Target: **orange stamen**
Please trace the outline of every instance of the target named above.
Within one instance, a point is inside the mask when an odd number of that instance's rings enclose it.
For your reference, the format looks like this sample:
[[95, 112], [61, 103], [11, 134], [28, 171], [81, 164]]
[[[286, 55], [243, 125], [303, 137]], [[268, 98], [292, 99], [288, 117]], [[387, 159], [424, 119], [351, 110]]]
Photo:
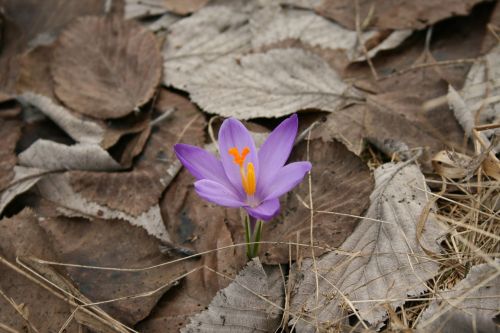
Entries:
[[252, 162], [247, 163], [247, 170], [245, 173], [244, 162], [251, 149], [247, 147], [242, 148], [241, 155], [236, 147], [233, 147], [228, 150], [228, 152], [234, 159], [234, 163], [240, 167], [240, 173], [242, 181], [242, 185], [244, 190], [248, 196], [252, 196], [256, 190], [256, 183], [255, 170], [254, 166]]

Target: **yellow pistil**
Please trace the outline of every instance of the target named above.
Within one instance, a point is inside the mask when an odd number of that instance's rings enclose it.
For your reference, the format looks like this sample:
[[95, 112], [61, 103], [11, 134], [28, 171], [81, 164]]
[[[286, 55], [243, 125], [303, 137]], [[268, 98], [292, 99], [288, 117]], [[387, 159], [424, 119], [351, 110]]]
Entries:
[[247, 147], [243, 147], [241, 154], [239, 152], [237, 148], [233, 147], [228, 150], [228, 153], [233, 156], [234, 160], [233, 162], [240, 167], [240, 172], [242, 183], [243, 188], [249, 197], [255, 194], [256, 188], [256, 182], [255, 171], [254, 166], [252, 162], [248, 162], [246, 166], [246, 171], [245, 173], [244, 163], [246, 156], [250, 153], [250, 149]]

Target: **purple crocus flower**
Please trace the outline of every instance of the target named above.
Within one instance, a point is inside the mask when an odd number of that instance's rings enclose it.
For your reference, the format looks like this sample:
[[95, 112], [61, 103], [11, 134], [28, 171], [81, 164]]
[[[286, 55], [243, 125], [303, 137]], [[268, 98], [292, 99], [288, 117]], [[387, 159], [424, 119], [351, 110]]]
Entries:
[[279, 197], [292, 189], [300, 183], [305, 175], [311, 168], [311, 163], [306, 161], [285, 164], [291, 152], [298, 128], [298, 117], [293, 115], [282, 122], [270, 135], [258, 151], [250, 134], [241, 122], [233, 118], [226, 119], [220, 128], [218, 140], [221, 160], [217, 159], [214, 155], [198, 147], [184, 144], [176, 144], [174, 149], [178, 158], [197, 180], [194, 185], [199, 196], [208, 201], [226, 207], [243, 207], [252, 218], [268, 221], [278, 214], [280, 209]]

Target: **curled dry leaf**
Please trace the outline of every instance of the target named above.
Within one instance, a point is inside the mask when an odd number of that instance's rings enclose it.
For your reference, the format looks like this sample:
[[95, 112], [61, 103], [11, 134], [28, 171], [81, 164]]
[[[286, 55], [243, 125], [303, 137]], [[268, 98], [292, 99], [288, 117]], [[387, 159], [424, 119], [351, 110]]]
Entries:
[[281, 317], [284, 301], [284, 280], [279, 267], [263, 267], [258, 258], [254, 258], [236, 277], [234, 281], [226, 288], [218, 292], [206, 310], [192, 317], [189, 324], [180, 331], [184, 333], [205, 332], [219, 332], [223, 330], [242, 332], [253, 332], [257, 331], [274, 332], [280, 327]]
[[215, 113], [227, 117], [232, 116], [242, 119], [247, 119], [261, 117], [278, 117], [290, 114], [298, 110], [311, 109], [319, 109], [327, 111], [335, 111], [346, 105], [361, 99], [359, 92], [345, 84], [334, 70], [321, 58], [304, 50], [292, 48], [271, 50], [264, 53], [246, 55], [237, 60], [229, 57], [220, 59], [198, 70], [197, 75], [188, 78], [187, 90], [191, 93], [191, 99], [209, 113]]
[[18, 155], [18, 159], [21, 166], [43, 169], [47, 171], [83, 170], [106, 171], [121, 169], [121, 167], [109, 154], [106, 150], [97, 145], [87, 144], [76, 144], [70, 146], [42, 139], [39, 139], [28, 148]]
[[498, 267], [499, 261], [497, 260], [496, 267], [486, 264], [482, 264], [472, 267], [466, 278], [461, 281], [450, 290], [441, 291], [438, 296], [437, 300], [432, 301], [428, 308], [424, 311], [420, 319], [420, 324], [417, 326], [420, 332], [427, 332], [432, 331], [446, 333], [471, 332], [475, 331], [480, 332], [498, 332], [499, 328], [495, 318], [498, 314], [498, 309], [500, 309], [500, 302], [498, 298], [500, 291], [500, 281]]
[[484, 0], [467, 0], [463, 1], [449, 0], [440, 1], [430, 0], [410, 1], [412, 0], [384, 0], [375, 2], [368, 0], [359, 0], [359, 12], [356, 14], [356, 2], [349, 0], [323, 0], [321, 4], [316, 7], [318, 13], [332, 19], [349, 28], [355, 30], [356, 28], [356, 17], [358, 14], [360, 24], [376, 27], [382, 29], [422, 29], [448, 17], [459, 15], [467, 15], [475, 4]]
[[10, 182], [0, 193], [0, 215], [9, 203], [19, 195], [29, 190], [46, 174], [45, 170], [38, 169], [34, 168], [29, 168], [18, 166], [13, 167], [14, 177]]
[[[53, 216], [41, 219], [40, 225], [47, 233], [59, 261], [73, 264], [118, 268], [114, 270], [98, 270], [85, 268], [67, 267], [68, 274], [82, 293], [94, 302], [110, 300], [122, 297], [128, 297], [144, 294], [142, 297], [131, 298], [100, 305], [100, 307], [116, 319], [127, 325], [133, 325], [148, 315], [162, 295], [175, 284], [177, 279], [186, 272], [183, 263], [165, 265], [152, 269], [140, 269], [164, 263], [174, 259], [160, 253], [158, 241], [152, 238], [142, 229], [120, 221], [95, 219], [91, 221]], [[120, 271], [120, 268], [127, 269], [139, 268], [137, 271]], [[145, 293], [154, 292], [150, 296]]]
[[[169, 187], [161, 201], [161, 209], [163, 218], [174, 243], [182, 246], [191, 248], [198, 253], [209, 251], [195, 261], [189, 261], [192, 267], [207, 267], [233, 279], [239, 269], [245, 265], [245, 246], [234, 246], [236, 242], [231, 235], [243, 234], [241, 217], [236, 209], [226, 209], [206, 202], [197, 195], [192, 187], [193, 177], [184, 169]], [[159, 303], [155, 312], [138, 327], [140, 331], [151, 332], [177, 332], [189, 322], [189, 318], [205, 308], [220, 289], [225, 288], [231, 281], [205, 268], [186, 277], [179, 287], [169, 293]]]
[[[18, 309], [27, 314], [29, 324], [23, 319], [17, 311], [0, 295], [0, 322], [17, 331], [22, 332], [27, 330], [27, 326], [31, 325], [39, 332], [57, 332], [70, 316], [72, 311], [69, 305], [49, 291], [23, 276], [10, 267], [2, 263], [0, 267], [0, 290], [17, 305]], [[52, 260], [58, 260], [44, 231], [38, 224], [37, 219], [31, 210], [26, 209], [14, 217], [0, 221], [0, 254], [2, 258], [7, 260], [15, 267], [19, 267], [16, 263], [16, 257], [30, 256]], [[73, 322], [68, 326], [67, 331], [78, 331], [77, 325]]]
[[251, 49], [250, 45], [251, 33], [248, 23], [249, 15], [247, 7], [254, 6], [252, 1], [243, 6], [215, 5], [207, 6], [191, 16], [181, 20], [169, 27], [169, 32], [162, 52], [164, 60], [163, 66], [164, 70], [163, 83], [181, 89], [185, 89], [189, 76], [198, 75], [197, 70], [201, 67], [229, 54], [243, 54]]
[[[311, 140], [309, 144], [310, 155], [309, 159], [313, 165], [312, 174], [312, 198], [314, 206], [313, 226], [313, 233], [314, 245], [320, 247], [313, 249], [316, 257], [326, 252], [328, 248], [339, 247], [353, 231], [359, 219], [355, 216], [361, 216], [368, 206], [369, 196], [373, 188], [373, 180], [368, 168], [359, 158], [347, 150], [342, 144], [335, 141], [326, 143], [319, 140]], [[283, 201], [282, 216], [264, 225], [263, 240], [270, 242], [296, 242], [309, 245], [311, 221], [309, 205], [309, 185], [307, 176], [298, 188], [288, 194]], [[289, 246], [280, 244], [262, 244], [263, 262], [276, 264], [289, 262]], [[302, 142], [295, 149], [290, 160], [307, 160], [307, 142]], [[311, 249], [306, 247], [301, 248], [298, 254], [295, 250], [295, 246], [291, 245], [292, 258], [303, 257], [311, 257]], [[335, 213], [351, 215], [335, 215]]]
[[55, 83], [55, 93], [68, 107], [80, 113], [100, 119], [111, 118], [120, 118], [130, 113], [145, 103], [152, 97], [161, 75], [161, 57], [156, 40], [153, 34], [134, 21], [123, 21], [116, 16], [109, 18], [89, 17], [79, 18], [66, 29], [61, 35], [54, 53], [54, 60], [51, 68]]
[[[173, 145], [180, 142], [197, 145], [201, 145], [204, 140], [204, 134], [205, 120], [196, 107], [185, 98], [163, 89], [160, 95], [156, 106], [162, 113], [175, 110], [170, 116], [159, 123], [152, 129], [152, 133], [141, 156], [134, 167], [130, 172], [111, 173], [107, 172], [75, 172], [71, 174], [71, 185], [74, 190], [88, 200], [107, 207], [124, 212], [133, 216], [138, 216], [157, 204], [162, 193], [180, 169], [180, 163], [175, 156], [173, 150]], [[137, 197], [137, 193], [141, 193], [141, 197]]]
[[[164, 226], [158, 205], [154, 203], [149, 209], [142, 213], [137, 215], [132, 215], [115, 209], [111, 209], [104, 204], [100, 205], [94, 202], [89, 201], [80, 194], [74, 191], [70, 183], [70, 172], [62, 174], [54, 174], [48, 175], [39, 180], [37, 184], [37, 188], [41, 196], [55, 205], [60, 213], [66, 216], [73, 217], [84, 217], [90, 219], [100, 218], [105, 219], [118, 219], [126, 221], [133, 225], [142, 227], [151, 235], [157, 238], [167, 244], [171, 244], [171, 238]], [[116, 195], [114, 192], [109, 195]]]
[[417, 166], [407, 163], [390, 163], [385, 164], [375, 170], [375, 188], [370, 197], [371, 203], [364, 219], [342, 245], [339, 251], [331, 252], [318, 259], [315, 266], [310, 258], [304, 261], [301, 271], [304, 275], [303, 280], [298, 284], [291, 302], [293, 312], [299, 316], [295, 318], [297, 330], [301, 332], [314, 332], [315, 328], [309, 322], [316, 322], [321, 327], [335, 327], [347, 319], [346, 309], [353, 311], [351, 300], [361, 320], [375, 326], [385, 319], [387, 314], [384, 305], [388, 304], [394, 308], [401, 306], [408, 295], [417, 295], [428, 289], [424, 283], [438, 272], [439, 265], [425, 253], [431, 252], [437, 253], [440, 249], [437, 240], [442, 233], [432, 217], [425, 219], [423, 215], [429, 203], [426, 193], [427, 189], [423, 175]]

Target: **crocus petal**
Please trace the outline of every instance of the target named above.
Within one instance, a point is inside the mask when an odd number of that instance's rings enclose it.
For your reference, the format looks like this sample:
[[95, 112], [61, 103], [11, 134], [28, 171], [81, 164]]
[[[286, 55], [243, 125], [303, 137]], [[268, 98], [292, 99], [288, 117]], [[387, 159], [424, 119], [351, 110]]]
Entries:
[[234, 158], [228, 153], [229, 149], [236, 147], [240, 153], [244, 147], [248, 147], [250, 149], [250, 153], [246, 157], [244, 165], [246, 166], [248, 162], [252, 162], [254, 166], [255, 170], [256, 179], [258, 179], [259, 169], [259, 162], [258, 157], [253, 139], [248, 131], [241, 122], [232, 117], [224, 121], [220, 129], [218, 138], [220, 155], [225, 172], [231, 183], [239, 190], [241, 195], [244, 195], [241, 178], [240, 169], [238, 165], [234, 163]]
[[174, 150], [178, 158], [181, 162], [197, 180], [206, 179], [212, 180], [230, 188], [232, 187], [227, 178], [221, 162], [212, 154], [205, 150], [195, 146], [184, 144], [175, 144]]
[[268, 221], [278, 214], [280, 210], [280, 206], [279, 199], [275, 198], [268, 200], [264, 201], [258, 206], [254, 208], [249, 207], [245, 207], [250, 216], [254, 217], [254, 218], [263, 220]]
[[239, 197], [233, 190], [229, 189], [223, 185], [212, 180], [205, 179], [194, 182], [194, 184], [197, 194], [204, 199], [208, 201], [222, 206], [229, 207], [239, 207], [244, 206], [244, 203], [240, 201]]
[[274, 198], [277, 198], [292, 189], [300, 183], [305, 175], [311, 168], [312, 166], [310, 162], [302, 161], [304, 162], [299, 162], [291, 163], [287, 165], [280, 169], [278, 173], [268, 186], [264, 190], [263, 195], [264, 201]]
[[258, 155], [260, 166], [260, 170], [257, 188], [260, 189], [265, 189], [275, 177], [286, 162], [291, 152], [298, 128], [298, 116], [295, 114], [285, 120], [277, 127], [273, 131], [262, 145], [258, 153]]

